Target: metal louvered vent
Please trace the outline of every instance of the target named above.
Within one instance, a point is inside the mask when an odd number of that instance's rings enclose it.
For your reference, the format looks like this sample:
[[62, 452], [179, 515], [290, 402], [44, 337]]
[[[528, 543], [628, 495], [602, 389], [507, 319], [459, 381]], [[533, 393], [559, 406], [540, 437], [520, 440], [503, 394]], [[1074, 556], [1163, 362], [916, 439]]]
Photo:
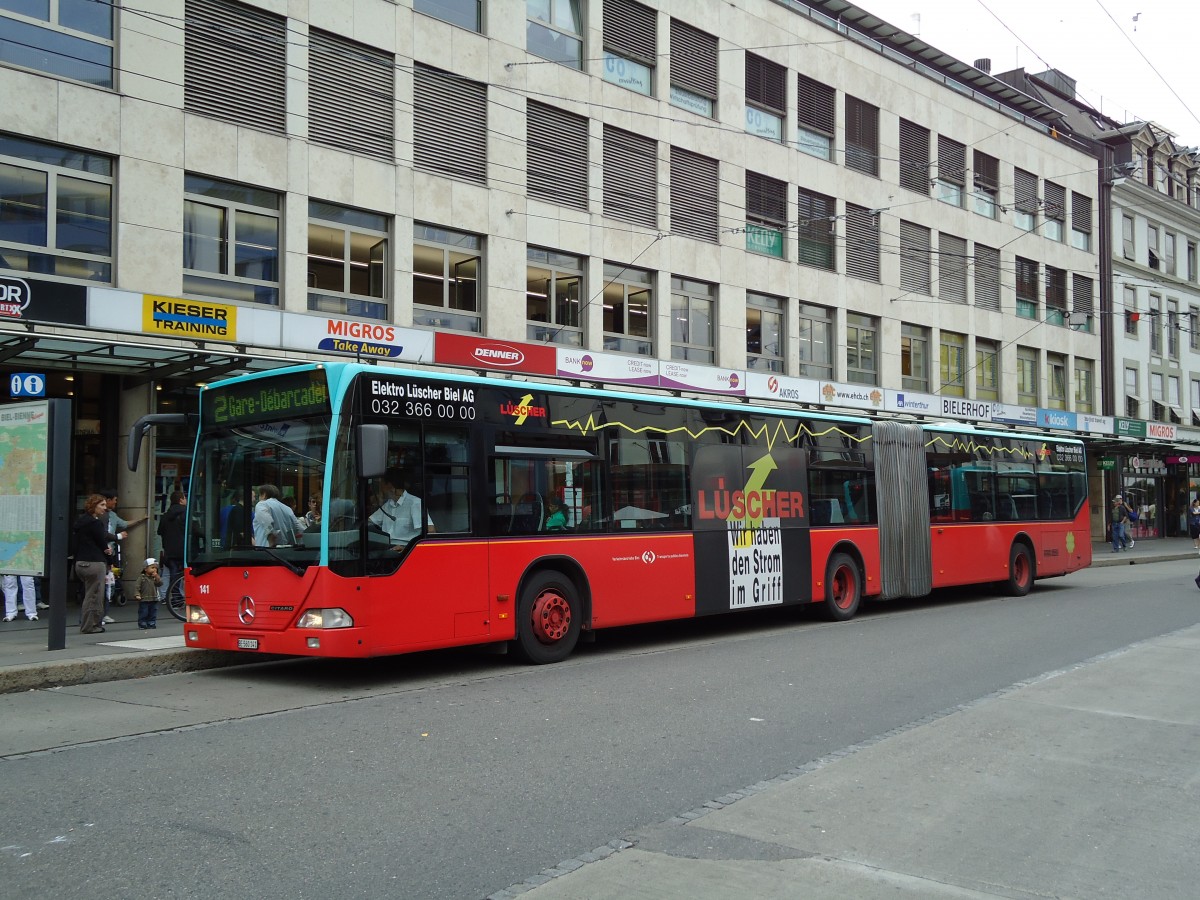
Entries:
[[391, 55], [332, 34], [312, 29], [310, 33], [309, 80], [309, 137], [314, 142], [389, 161], [394, 161], [394, 69]]
[[187, 111], [278, 133], [286, 131], [286, 57], [287, 35], [285, 18], [225, 0], [188, 0], [185, 9], [186, 20], [184, 37], [185, 83], [184, 103]]
[[824, 134], [832, 138], [835, 130], [835, 112], [836, 92], [834, 88], [801, 74], [797, 75], [797, 121], [802, 125]]
[[901, 286], [903, 290], [931, 294], [931, 233], [929, 229], [911, 222], [901, 221], [900, 226], [901, 248]]
[[938, 178], [942, 181], [958, 185], [963, 185], [965, 180], [966, 162], [966, 149], [964, 144], [939, 134], [938, 143], [938, 151], [937, 172]]
[[977, 188], [990, 192], [996, 192], [999, 188], [999, 162], [997, 158], [984, 153], [978, 150], [973, 150], [974, 174], [974, 183]]
[[880, 281], [880, 251], [878, 219], [875, 213], [868, 209], [846, 203], [846, 275], [876, 282]]
[[630, 0], [605, 0], [603, 7], [602, 30], [604, 47], [653, 68], [656, 63], [656, 30], [657, 20], [655, 10]]
[[1038, 210], [1038, 203], [1037, 176], [1024, 170], [1014, 169], [1014, 184], [1015, 206], [1018, 211], [1032, 215], [1036, 215]]
[[746, 175], [746, 209], [748, 219], [783, 227], [787, 225], [787, 186], [786, 182], [747, 170]]
[[671, 147], [670, 227], [673, 233], [687, 235], [714, 243], [719, 242], [718, 210], [718, 160], [689, 152], [676, 147]]
[[417, 65], [414, 69], [414, 161], [417, 168], [483, 184], [487, 179], [487, 86], [433, 68]]
[[671, 49], [670, 66], [670, 77], [673, 84], [704, 97], [716, 100], [718, 92], [718, 43], [716, 38], [672, 18], [670, 28]]
[[975, 249], [975, 306], [1000, 311], [1000, 254], [998, 249], [976, 244]]
[[1064, 187], [1047, 180], [1044, 184], [1045, 202], [1045, 218], [1061, 222], [1065, 220], [1066, 193]]
[[1072, 274], [1072, 310], [1077, 313], [1092, 314], [1094, 310], [1094, 284], [1092, 279], [1078, 274]]
[[845, 163], [847, 167], [870, 175], [878, 175], [878, 108], [847, 94], [845, 98], [846, 134]]
[[527, 101], [527, 145], [526, 149], [527, 191], [531, 197], [584, 210], [588, 209], [588, 120], [580, 116], [532, 101]]
[[902, 187], [928, 196], [930, 189], [930, 130], [907, 120], [901, 119], [899, 125], [899, 147], [900, 151], [899, 182]]
[[1071, 220], [1073, 229], [1081, 232], [1090, 233], [1092, 229], [1092, 202], [1090, 197], [1072, 191], [1071, 202]]
[[939, 297], [944, 300], [961, 303], [967, 303], [967, 240], [940, 232], [939, 237], [938, 268]]
[[605, 125], [603, 152], [603, 191], [604, 215], [640, 224], [650, 228], [657, 228], [657, 168], [656, 145], [653, 139]]
[[746, 100], [782, 115], [786, 112], [785, 90], [786, 69], [781, 65], [751, 53], [747, 52], [745, 58]]

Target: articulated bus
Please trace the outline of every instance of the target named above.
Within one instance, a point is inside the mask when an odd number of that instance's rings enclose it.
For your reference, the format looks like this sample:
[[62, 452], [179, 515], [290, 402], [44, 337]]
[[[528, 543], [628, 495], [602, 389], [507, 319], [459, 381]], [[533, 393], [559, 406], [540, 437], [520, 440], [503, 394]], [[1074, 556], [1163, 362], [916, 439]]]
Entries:
[[[189, 499], [185, 642], [192, 647], [335, 657], [363, 657], [503, 641], [537, 664], [563, 660], [585, 633], [616, 626], [813, 603], [834, 621], [853, 618], [862, 600], [927, 596], [936, 587], [993, 582], [1014, 596], [1028, 593], [1035, 579], [1066, 574], [1091, 564], [1085, 454], [1080, 440], [960, 424], [879, 420], [820, 412], [343, 363], [300, 366], [226, 380], [202, 389]], [[314, 523], [282, 542], [255, 534], [263, 484], [302, 513], [315, 509]], [[396, 537], [380, 489], [406, 491], [413, 533]], [[146, 428], [172, 417], [149, 416], [135, 425], [128, 448], [133, 466]]]

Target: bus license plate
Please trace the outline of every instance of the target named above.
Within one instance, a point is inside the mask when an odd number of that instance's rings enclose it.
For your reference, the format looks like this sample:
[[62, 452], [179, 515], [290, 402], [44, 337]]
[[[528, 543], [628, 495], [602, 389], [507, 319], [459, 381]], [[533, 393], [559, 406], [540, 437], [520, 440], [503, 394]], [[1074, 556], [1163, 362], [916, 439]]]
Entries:
[[239, 638], [237, 641], [237, 649], [256, 650], [259, 648], [259, 639]]

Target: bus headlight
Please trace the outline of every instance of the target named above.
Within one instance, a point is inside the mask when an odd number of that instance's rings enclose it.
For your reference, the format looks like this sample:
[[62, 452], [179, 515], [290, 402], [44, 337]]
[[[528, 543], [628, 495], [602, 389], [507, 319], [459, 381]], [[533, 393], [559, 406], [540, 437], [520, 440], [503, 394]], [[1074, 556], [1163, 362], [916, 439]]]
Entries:
[[190, 624], [209, 624], [210, 620], [203, 608], [197, 605], [190, 605], [186, 606], [185, 619]]
[[351, 617], [345, 610], [338, 608], [331, 608], [327, 609], [314, 609], [306, 611], [299, 619], [296, 627], [305, 628], [317, 628], [324, 629], [347, 628], [352, 627], [354, 623]]

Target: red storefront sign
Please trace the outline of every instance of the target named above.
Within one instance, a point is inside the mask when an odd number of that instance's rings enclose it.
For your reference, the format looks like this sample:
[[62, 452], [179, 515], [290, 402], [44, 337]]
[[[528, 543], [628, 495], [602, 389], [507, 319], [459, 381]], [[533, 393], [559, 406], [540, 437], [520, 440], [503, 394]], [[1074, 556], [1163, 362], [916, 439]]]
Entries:
[[435, 336], [435, 361], [440, 364], [488, 370], [521, 372], [535, 374], [554, 375], [557, 369], [556, 348], [531, 343], [500, 341], [477, 336], [438, 332]]

